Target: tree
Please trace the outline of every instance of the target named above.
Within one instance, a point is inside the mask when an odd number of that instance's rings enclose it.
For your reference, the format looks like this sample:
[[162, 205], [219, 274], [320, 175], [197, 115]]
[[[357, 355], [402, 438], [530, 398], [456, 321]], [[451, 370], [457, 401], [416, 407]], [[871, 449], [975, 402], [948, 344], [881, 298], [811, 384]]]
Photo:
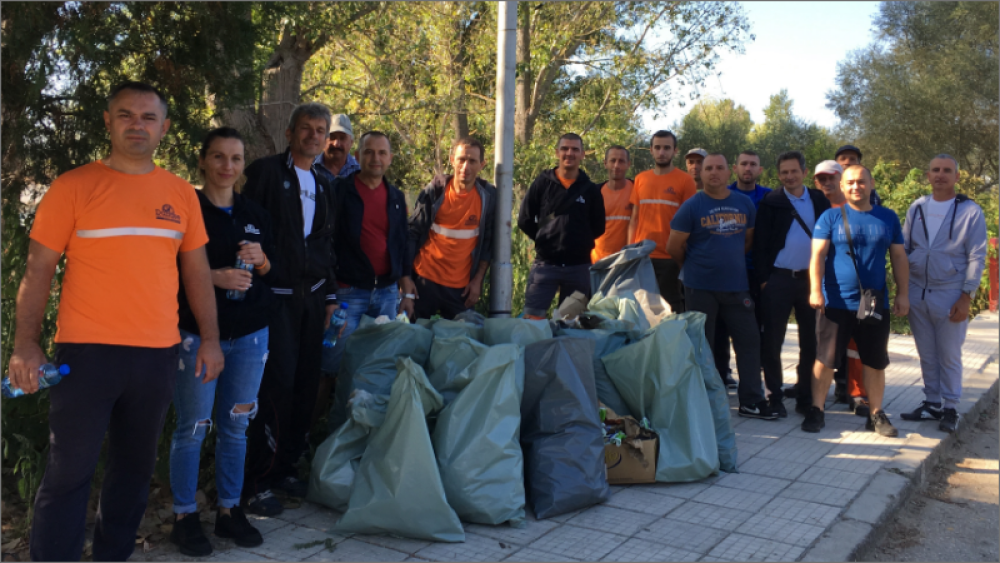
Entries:
[[925, 166], [934, 155], [946, 152], [958, 159], [960, 166], [995, 183], [998, 177], [998, 107], [1000, 95], [1000, 70], [998, 28], [1000, 9], [996, 2], [883, 2], [875, 22], [878, 38], [872, 45], [854, 52], [838, 66], [837, 88], [827, 94], [828, 107], [834, 111], [867, 154], [900, 163], [904, 169]]
[[764, 111], [765, 119], [763, 123], [754, 126], [747, 139], [752, 148], [760, 154], [761, 162], [766, 171], [760, 180], [774, 186], [778, 185], [776, 174], [776, 159], [784, 151], [799, 150], [805, 154], [808, 169], [823, 160], [832, 159], [838, 145], [837, 139], [826, 129], [813, 123], [806, 122], [794, 115], [792, 108], [793, 102], [789, 99], [787, 90], [782, 89], [779, 93], [770, 97], [770, 103]]
[[741, 150], [748, 149], [747, 138], [754, 125], [749, 112], [742, 105], [737, 106], [732, 99], [715, 100], [707, 99], [698, 102], [684, 117], [678, 129], [678, 153], [682, 155], [692, 148], [700, 147], [710, 152], [723, 153], [732, 164]]

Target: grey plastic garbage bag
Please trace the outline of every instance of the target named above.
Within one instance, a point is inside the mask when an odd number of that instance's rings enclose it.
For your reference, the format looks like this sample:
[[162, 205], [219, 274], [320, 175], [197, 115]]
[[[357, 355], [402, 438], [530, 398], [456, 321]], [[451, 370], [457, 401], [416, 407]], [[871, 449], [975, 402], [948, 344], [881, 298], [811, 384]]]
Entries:
[[695, 357], [707, 391], [713, 417], [721, 472], [737, 472], [737, 448], [735, 436], [731, 421], [728, 394], [715, 366], [712, 352], [705, 334], [704, 326], [706, 319], [705, 314], [700, 312], [686, 312], [672, 317], [687, 322], [686, 331], [695, 349]]
[[[621, 416], [633, 416], [609, 376], [601, 358], [625, 346], [631, 338], [638, 339], [639, 333], [631, 329], [621, 328], [614, 330], [606, 330], [602, 328], [590, 330], [578, 329], [560, 329], [556, 335], [579, 338], [587, 338], [594, 341], [595, 349], [592, 363], [598, 400]], [[611, 326], [622, 324], [611, 321], [606, 323]]]
[[397, 360], [399, 374], [392, 388], [384, 424], [373, 432], [356, 473], [347, 511], [333, 529], [338, 532], [379, 534], [386, 533], [404, 537], [446, 542], [462, 542], [465, 538], [463, 528], [454, 510], [448, 505], [427, 427], [426, 416], [440, 409], [442, 404], [441, 397], [431, 386], [422, 368], [408, 357]]
[[432, 319], [434, 320], [422, 319], [418, 319], [415, 324], [422, 326], [431, 330], [435, 338], [463, 335], [468, 336], [478, 341], [483, 342], [483, 328], [482, 324], [462, 320]]
[[432, 385], [442, 396], [445, 405], [449, 404], [471, 380], [471, 373], [467, 368], [489, 347], [465, 335], [460, 334], [452, 336], [442, 337], [435, 336], [431, 346], [430, 354], [427, 363], [427, 376]]
[[633, 291], [641, 289], [658, 294], [659, 288], [649, 255], [655, 248], [655, 242], [648, 240], [644, 240], [637, 243], [627, 245], [620, 251], [599, 260], [590, 267], [592, 294], [601, 293], [606, 296], [617, 295], [619, 291]]
[[523, 349], [513, 343], [488, 347], [468, 369], [471, 381], [439, 415], [432, 437], [438, 465], [449, 504], [463, 521], [491, 525], [507, 522], [516, 527], [524, 526], [525, 492], [523, 478], [523, 457], [519, 441], [521, 416], [520, 409], [524, 377]]
[[719, 470], [719, 458], [715, 432], [715, 425], [704, 382], [695, 355], [695, 348], [686, 332], [687, 322], [669, 317], [636, 342], [602, 358], [608, 373], [631, 411], [638, 416], [647, 418], [660, 439], [656, 475], [656, 480], [662, 482], [682, 482], [699, 480]]
[[521, 442], [525, 460], [525, 476], [528, 498], [538, 519], [556, 516], [608, 500], [610, 495], [604, 458], [603, 427], [599, 420], [598, 406], [591, 361], [594, 353], [594, 341], [587, 339], [560, 337], [525, 346], [525, 384], [521, 407], [522, 423]]
[[552, 338], [552, 330], [547, 320], [536, 320], [516, 318], [489, 318], [484, 322], [484, 343], [490, 346], [509, 343], [525, 346], [538, 341]]
[[307, 499], [342, 512], [347, 508], [356, 471], [366, 447], [372, 430], [380, 426], [384, 421], [388, 399], [388, 396], [378, 396], [358, 390], [349, 402], [350, 419], [323, 442], [317, 449], [312, 462]]

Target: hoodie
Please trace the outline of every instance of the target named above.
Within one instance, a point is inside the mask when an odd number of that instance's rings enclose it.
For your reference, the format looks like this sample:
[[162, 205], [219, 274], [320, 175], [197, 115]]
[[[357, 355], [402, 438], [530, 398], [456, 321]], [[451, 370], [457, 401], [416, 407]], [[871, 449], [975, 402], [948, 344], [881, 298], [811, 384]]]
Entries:
[[522, 201], [518, 218], [518, 227], [534, 242], [537, 259], [545, 263], [572, 265], [591, 264], [590, 252], [595, 246], [594, 241], [605, 232], [605, 213], [603, 197], [599, 187], [591, 181], [581, 168], [575, 182], [565, 189], [555, 173], [555, 169], [547, 169], [538, 176], [528, 189]]
[[957, 194], [934, 240], [928, 242], [928, 233], [925, 222], [926, 212], [925, 205], [933, 196], [927, 195], [914, 202], [908, 210], [903, 228], [904, 246], [909, 260], [910, 282], [922, 289], [960, 289], [965, 293], [974, 294], [980, 284], [987, 252], [987, 230], [983, 211], [977, 203], [964, 194]]

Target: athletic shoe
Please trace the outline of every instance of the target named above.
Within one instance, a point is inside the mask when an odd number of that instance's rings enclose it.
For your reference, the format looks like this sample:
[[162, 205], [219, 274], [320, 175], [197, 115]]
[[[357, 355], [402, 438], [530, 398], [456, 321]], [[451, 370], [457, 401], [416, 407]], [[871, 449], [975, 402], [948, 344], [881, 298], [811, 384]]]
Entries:
[[743, 417], [770, 420], [775, 420], [779, 417], [770, 408], [767, 401], [765, 400], [750, 406], [740, 405], [738, 411], [738, 415]]
[[726, 388], [730, 390], [734, 390], [738, 389], [738, 382], [729, 374], [727, 374], [723, 377]]
[[263, 538], [259, 531], [250, 524], [242, 508], [238, 506], [230, 508], [230, 514], [223, 514], [220, 510], [217, 514], [214, 532], [216, 536], [223, 538], [232, 538], [238, 546], [245, 547], [255, 547], [263, 544]]
[[835, 387], [834, 398], [834, 403], [842, 403], [846, 404], [849, 403], [849, 399], [847, 389], [847, 385], [843, 383], [836, 383]]
[[870, 406], [868, 400], [863, 397], [851, 397], [849, 400], [849, 410], [859, 417], [870, 417]]
[[805, 419], [802, 424], [801, 429], [806, 432], [817, 433], [825, 427], [825, 416], [823, 411], [819, 407], [812, 406], [806, 414]]
[[170, 541], [178, 546], [180, 552], [184, 555], [195, 557], [204, 557], [212, 554], [213, 546], [203, 532], [198, 514], [194, 513], [179, 519], [175, 519], [170, 536]]
[[954, 433], [957, 429], [958, 424], [960, 417], [955, 408], [944, 408], [942, 411], [942, 416], [939, 425], [939, 430], [949, 433]]
[[768, 404], [771, 411], [773, 413], [779, 418], [787, 418], [788, 414], [786, 409], [783, 403], [783, 401], [772, 398], [773, 399], [769, 399]]
[[798, 390], [797, 385], [793, 385], [782, 389], [784, 398], [794, 399], [798, 398]]
[[886, 437], [898, 437], [898, 431], [890, 422], [884, 411], [879, 411], [868, 418], [866, 422], [866, 430], [875, 432]]
[[300, 479], [291, 476], [287, 476], [271, 487], [277, 494], [292, 498], [301, 499], [305, 498], [308, 490], [308, 483]]
[[911, 412], [907, 413], [903, 413], [900, 415], [903, 420], [911, 421], [932, 420], [941, 420], [943, 414], [940, 404], [931, 403], [927, 401], [923, 401], [920, 406]]
[[246, 509], [249, 513], [261, 516], [276, 516], [282, 513], [284, 508], [277, 498], [273, 494], [269, 489], [248, 498], [246, 504]]

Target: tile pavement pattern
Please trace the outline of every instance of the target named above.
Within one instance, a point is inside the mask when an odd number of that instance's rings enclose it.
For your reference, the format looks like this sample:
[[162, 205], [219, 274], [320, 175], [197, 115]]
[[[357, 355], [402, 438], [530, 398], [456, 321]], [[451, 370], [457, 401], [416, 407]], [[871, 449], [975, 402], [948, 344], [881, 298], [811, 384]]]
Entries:
[[[608, 503], [540, 522], [529, 514], [527, 529], [466, 525], [466, 543], [448, 544], [376, 535], [342, 535], [329, 532], [340, 514], [309, 502], [276, 518], [255, 520], [266, 540], [259, 548], [240, 549], [230, 541], [210, 536], [216, 549], [209, 561], [755, 561], [845, 560], [890, 508], [893, 500], [932, 450], [947, 437], [934, 424], [902, 421], [897, 414], [915, 407], [922, 398], [919, 364], [912, 338], [894, 335], [890, 341], [891, 364], [887, 372], [886, 407], [901, 435], [893, 440], [864, 431], [864, 420], [845, 411], [843, 405], [829, 407], [826, 429], [818, 435], [800, 431], [801, 417], [791, 412], [788, 419], [771, 422], [736, 417], [736, 397], [730, 396], [739, 453], [739, 474], [720, 474], [696, 483], [616, 486]], [[983, 314], [972, 323], [964, 351], [966, 378], [960, 413], [968, 413], [997, 381], [998, 315]], [[135, 553], [133, 561], [194, 560], [181, 555], [167, 542], [148, 553]], [[794, 325], [790, 327], [783, 354], [787, 381], [794, 381], [797, 336]]]

